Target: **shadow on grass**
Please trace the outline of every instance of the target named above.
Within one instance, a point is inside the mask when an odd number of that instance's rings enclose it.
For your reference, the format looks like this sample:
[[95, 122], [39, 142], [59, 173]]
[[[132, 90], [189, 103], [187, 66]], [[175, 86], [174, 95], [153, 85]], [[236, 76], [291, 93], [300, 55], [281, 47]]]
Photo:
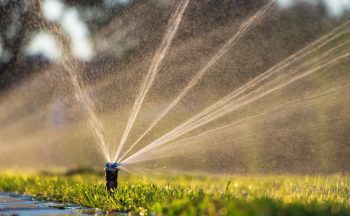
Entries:
[[103, 171], [98, 171], [95, 169], [87, 167], [79, 167], [77, 168], [71, 169], [64, 172], [65, 173], [60, 173], [49, 171], [43, 171], [39, 173], [39, 175], [44, 176], [60, 176], [69, 177], [79, 175], [100, 176], [99, 177], [105, 176]]

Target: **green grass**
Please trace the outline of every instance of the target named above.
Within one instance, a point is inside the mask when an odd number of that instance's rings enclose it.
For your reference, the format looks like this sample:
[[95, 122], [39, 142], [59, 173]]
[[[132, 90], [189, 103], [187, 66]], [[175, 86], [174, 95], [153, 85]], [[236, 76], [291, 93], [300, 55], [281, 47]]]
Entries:
[[38, 198], [78, 204], [84, 206], [98, 208], [108, 211], [114, 210], [146, 215], [236, 215], [240, 216], [247, 215], [279, 215], [283, 216], [296, 215], [350, 215], [350, 179], [346, 176], [325, 176], [321, 177], [313, 176], [245, 176], [223, 177], [191, 177], [187, 176], [147, 178], [125, 176], [121, 176], [119, 190], [110, 195], [106, 192], [104, 186], [103, 176], [91, 175], [52, 176], [48, 175], [21, 175], [2, 174], [0, 178], [0, 191], [8, 191], [32, 195]]

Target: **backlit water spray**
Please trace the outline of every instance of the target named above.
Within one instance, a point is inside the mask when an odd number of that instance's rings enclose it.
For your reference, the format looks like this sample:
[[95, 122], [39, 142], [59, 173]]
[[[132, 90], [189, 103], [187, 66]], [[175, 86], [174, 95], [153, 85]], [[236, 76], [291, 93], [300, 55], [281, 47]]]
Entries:
[[[104, 128], [101, 120], [98, 116], [95, 109], [95, 105], [89, 94], [87, 94], [83, 79], [82, 78], [80, 69], [82, 62], [71, 54], [70, 46], [70, 40], [69, 36], [65, 30], [61, 26], [54, 24], [41, 23], [39, 19], [36, 24], [43, 30], [48, 29], [54, 34], [59, 42], [59, 49], [63, 55], [63, 56], [58, 63], [67, 72], [70, 82], [72, 86], [72, 93], [77, 101], [80, 103], [86, 114], [90, 127], [93, 132], [98, 144], [97, 145], [103, 156], [106, 161], [111, 161], [111, 156], [106, 139], [103, 133]], [[37, 1], [37, 7], [42, 8], [43, 6], [41, 1]], [[38, 18], [42, 16], [41, 14], [37, 14]]]
[[[322, 48], [340, 38], [349, 32], [349, 21], [341, 26], [335, 29], [330, 33], [322, 37], [286, 59], [251, 81], [229, 94], [225, 97], [188, 120], [140, 150], [123, 161], [123, 163], [131, 164], [130, 163], [142, 161], [142, 156], [151, 151], [178, 137], [206, 124], [224, 116], [229, 113], [234, 111], [265, 96], [285, 87], [318, 71], [336, 64], [346, 59], [350, 56], [350, 52], [339, 49], [349, 44], [349, 41], [341, 42], [338, 46], [329, 48], [328, 49], [330, 50], [321, 52], [321, 58], [315, 63], [322, 62], [321, 64], [311, 64], [308, 69], [304, 69], [305, 65], [301, 65], [299, 62], [309, 55], [314, 54]], [[280, 77], [275, 75], [280, 73], [282, 73]], [[249, 92], [250, 89], [252, 91], [244, 95], [243, 93]], [[272, 74], [276, 76], [271, 77]]]
[[[140, 155], [138, 159], [130, 163], [133, 163], [151, 161], [169, 157], [173, 155], [179, 154], [183, 154], [184, 150], [189, 147], [187, 146], [204, 144], [209, 145], [213, 148], [216, 146], [212, 143], [217, 143], [218, 138], [225, 134], [225, 136], [229, 136], [229, 133], [234, 129], [248, 125], [252, 123], [268, 121], [278, 118], [282, 118], [289, 113], [297, 109], [304, 108], [306, 103], [313, 108], [321, 105], [326, 100], [331, 100], [336, 97], [342, 92], [350, 90], [350, 84], [339, 86], [331, 89], [324, 93], [318, 94], [314, 94], [306, 96], [306, 97], [293, 100], [274, 107], [271, 111], [258, 114], [247, 117], [236, 121], [232, 123], [198, 133], [185, 138], [174, 141], [171, 141], [151, 151], [147, 152], [147, 155]], [[227, 142], [220, 142], [220, 145], [228, 145], [231, 143], [226, 141]], [[196, 155], [196, 152], [192, 152], [191, 155]], [[308, 126], [311, 127], [318, 127], [313, 125]]]
[[99, 142], [104, 157], [107, 161], [111, 161], [110, 153], [108, 147], [107, 143], [104, 136], [102, 132], [103, 130], [103, 126], [101, 121], [97, 115], [94, 108], [94, 105], [91, 99], [83, 90], [84, 89], [83, 82], [78, 72], [78, 68], [73, 65], [75, 63], [69, 62], [65, 62], [63, 63], [69, 74], [70, 78], [71, 81], [75, 91], [74, 95], [78, 101], [82, 104], [85, 109], [88, 116], [89, 121], [93, 131]]
[[245, 33], [262, 19], [266, 15], [273, 5], [275, 1], [271, 1], [256, 13], [241, 24], [238, 30], [223, 46], [209, 61], [202, 69], [198, 71], [192, 79], [187, 85], [173, 101], [162, 111], [158, 117], [156, 117], [148, 128], [126, 151], [121, 157], [120, 160], [121, 160], [141, 141], [145, 135], [153, 129], [158, 123], [158, 122], [162, 120], [164, 116], [166, 116], [180, 101], [197, 83], [214, 64], [225, 55], [225, 53], [229, 50], [238, 42], [240, 38], [244, 37]]
[[103, 133], [104, 128], [101, 120], [98, 116], [95, 110], [95, 106], [90, 96], [84, 91], [86, 88], [83, 80], [80, 74], [81, 73], [78, 59], [74, 58], [70, 53], [69, 47], [66, 45], [69, 43], [66, 35], [62, 28], [54, 26], [51, 30], [59, 39], [61, 43], [61, 50], [64, 54], [62, 59], [59, 63], [61, 64], [68, 74], [71, 83], [73, 88], [73, 94], [76, 99], [81, 105], [83, 107], [88, 118], [88, 121], [93, 132], [97, 140], [99, 148], [106, 161], [111, 161], [111, 156], [106, 139]]
[[160, 66], [175, 36], [180, 23], [183, 17], [184, 12], [188, 5], [189, 0], [181, 0], [178, 4], [176, 9], [169, 21], [169, 25], [162, 42], [153, 59], [149, 68], [145, 79], [138, 96], [137, 97], [133, 106], [130, 117], [120, 142], [117, 150], [113, 159], [113, 161], [116, 161], [122, 149], [130, 131], [139, 112], [147, 93], [151, 87], [157, 75]]

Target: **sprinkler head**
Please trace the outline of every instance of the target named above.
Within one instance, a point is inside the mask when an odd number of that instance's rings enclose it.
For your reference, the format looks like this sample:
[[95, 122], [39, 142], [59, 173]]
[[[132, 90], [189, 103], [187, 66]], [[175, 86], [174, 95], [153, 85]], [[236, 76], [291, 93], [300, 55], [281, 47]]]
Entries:
[[118, 175], [119, 169], [117, 168], [121, 165], [119, 163], [107, 162], [105, 165], [105, 170], [106, 184], [106, 188], [108, 192], [112, 192], [112, 190], [116, 190], [118, 185]]

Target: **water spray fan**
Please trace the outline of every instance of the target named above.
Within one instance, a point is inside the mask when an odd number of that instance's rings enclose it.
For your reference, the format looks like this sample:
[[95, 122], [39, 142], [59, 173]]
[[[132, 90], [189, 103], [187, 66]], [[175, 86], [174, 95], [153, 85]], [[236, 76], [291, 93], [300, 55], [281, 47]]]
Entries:
[[120, 163], [112, 162], [107, 162], [105, 165], [105, 170], [106, 184], [106, 188], [108, 192], [112, 192], [112, 191], [117, 189], [118, 185], [118, 176], [119, 168], [117, 168], [121, 165]]

